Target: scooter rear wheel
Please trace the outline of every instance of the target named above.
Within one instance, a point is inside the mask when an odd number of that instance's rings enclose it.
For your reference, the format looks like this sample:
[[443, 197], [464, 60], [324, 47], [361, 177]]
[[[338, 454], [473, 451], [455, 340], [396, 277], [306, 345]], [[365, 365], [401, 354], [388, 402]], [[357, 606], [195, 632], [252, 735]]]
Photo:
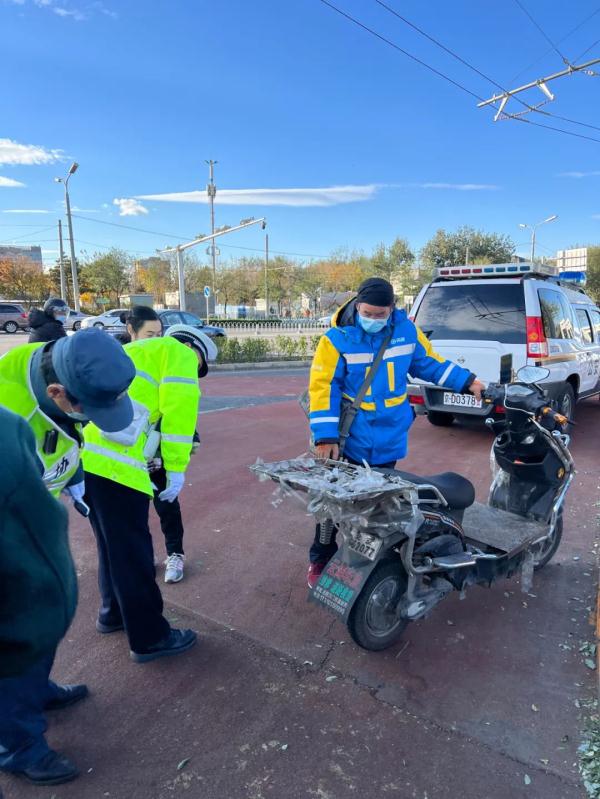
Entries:
[[347, 624], [352, 639], [361, 647], [370, 651], [379, 651], [390, 647], [400, 639], [409, 621], [397, 616], [396, 609], [407, 587], [407, 577], [399, 561], [388, 561], [377, 566], [370, 576], [351, 611]]
[[563, 516], [561, 512], [557, 519], [556, 525], [553, 532], [549, 538], [540, 544], [538, 549], [533, 551], [534, 559], [534, 570], [539, 571], [553, 558], [560, 545], [562, 539], [563, 525]]

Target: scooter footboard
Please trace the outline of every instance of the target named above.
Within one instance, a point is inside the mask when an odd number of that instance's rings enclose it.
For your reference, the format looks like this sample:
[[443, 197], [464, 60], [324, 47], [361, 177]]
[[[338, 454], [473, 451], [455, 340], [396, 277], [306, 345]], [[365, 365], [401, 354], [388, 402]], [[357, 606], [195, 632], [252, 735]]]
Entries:
[[522, 516], [479, 503], [475, 503], [464, 511], [463, 527], [466, 538], [477, 545], [485, 545], [509, 556], [517, 553], [531, 543], [542, 538], [548, 534], [548, 525], [535, 521], [527, 519]]

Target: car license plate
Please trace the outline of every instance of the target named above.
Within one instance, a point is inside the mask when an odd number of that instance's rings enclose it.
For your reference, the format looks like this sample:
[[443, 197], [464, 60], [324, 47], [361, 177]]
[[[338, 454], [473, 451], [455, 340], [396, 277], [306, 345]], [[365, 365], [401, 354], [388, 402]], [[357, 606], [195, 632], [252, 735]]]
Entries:
[[372, 561], [375, 560], [383, 542], [380, 538], [364, 532], [356, 532], [351, 536], [349, 536], [347, 544], [350, 550]]
[[460, 394], [449, 392], [444, 392], [443, 397], [443, 404], [445, 405], [478, 408], [482, 408], [482, 401], [477, 399], [474, 395], [468, 394]]

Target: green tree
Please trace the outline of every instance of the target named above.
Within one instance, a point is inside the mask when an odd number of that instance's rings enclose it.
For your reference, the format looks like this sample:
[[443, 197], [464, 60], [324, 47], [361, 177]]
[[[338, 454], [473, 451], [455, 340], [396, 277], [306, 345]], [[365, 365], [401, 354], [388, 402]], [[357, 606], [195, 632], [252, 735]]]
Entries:
[[402, 268], [411, 267], [414, 262], [415, 258], [414, 254], [407, 240], [403, 238], [397, 237], [388, 247], [382, 243], [378, 245], [369, 259], [373, 275], [382, 277], [392, 282], [394, 277]]
[[455, 264], [465, 264], [468, 256], [469, 263], [508, 263], [515, 252], [515, 244], [510, 237], [503, 234], [489, 233], [466, 226], [462, 226], [455, 232], [448, 232], [440, 228], [421, 250], [421, 260], [425, 266], [432, 268], [446, 263]]
[[[61, 288], [60, 281], [60, 259], [56, 259], [55, 265], [50, 268], [46, 274], [49, 280], [50, 288], [50, 295], [59, 297]], [[70, 258], [64, 256], [63, 261], [65, 276], [67, 295], [67, 301], [72, 308], [74, 305], [72, 280], [71, 263]], [[83, 266], [77, 258], [76, 267], [80, 294], [87, 292], [89, 288], [83, 278]]]
[[0, 294], [8, 299], [20, 299], [36, 302], [46, 301], [51, 292], [51, 284], [47, 274], [42, 271], [38, 265], [24, 258], [4, 259], [0, 261]]
[[597, 303], [600, 302], [600, 246], [590, 246], [587, 252], [587, 277], [586, 290], [594, 299]]
[[117, 248], [113, 248], [105, 253], [95, 253], [90, 261], [84, 264], [81, 274], [81, 281], [86, 289], [98, 295], [107, 296], [116, 304], [118, 304], [120, 295], [124, 293], [129, 287], [131, 276], [131, 260], [127, 253]]

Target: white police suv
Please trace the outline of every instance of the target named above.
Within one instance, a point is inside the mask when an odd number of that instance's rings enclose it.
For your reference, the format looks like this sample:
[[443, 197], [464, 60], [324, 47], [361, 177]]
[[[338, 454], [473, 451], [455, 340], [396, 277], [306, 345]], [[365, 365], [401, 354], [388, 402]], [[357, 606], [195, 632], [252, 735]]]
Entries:
[[[600, 310], [583, 289], [586, 273], [570, 272], [555, 276], [541, 266], [528, 264], [499, 264], [486, 266], [451, 266], [438, 269], [436, 278], [420, 291], [409, 316], [423, 331], [439, 354], [469, 369], [484, 382], [509, 382], [523, 365], [537, 365], [549, 368], [550, 376], [542, 382], [551, 396], [559, 401], [561, 412], [572, 419], [577, 400], [600, 394]], [[409, 385], [409, 397], [416, 413], [425, 413], [433, 425], [448, 426], [458, 417], [482, 417], [503, 412], [503, 408], [484, 405], [472, 395], [462, 395], [414, 380]]]

